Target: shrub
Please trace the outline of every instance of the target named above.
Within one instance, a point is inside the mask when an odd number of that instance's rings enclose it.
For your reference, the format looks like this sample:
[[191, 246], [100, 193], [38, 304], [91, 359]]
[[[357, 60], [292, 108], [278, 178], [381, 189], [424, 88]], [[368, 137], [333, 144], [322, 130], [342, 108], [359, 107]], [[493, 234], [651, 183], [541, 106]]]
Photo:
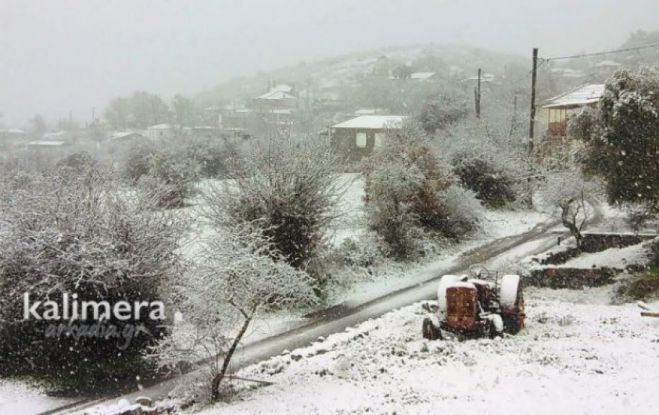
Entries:
[[[328, 149], [318, 145], [299, 145], [290, 142], [273, 145], [256, 145], [252, 152], [241, 160], [234, 171], [232, 180], [223, 182], [207, 194], [208, 209], [205, 215], [218, 226], [234, 226], [258, 221], [265, 237], [272, 242], [277, 257], [283, 257], [287, 263], [297, 269], [308, 269], [309, 262], [315, 258], [324, 242], [324, 238], [329, 226], [336, 217], [336, 205], [342, 192], [338, 174], [334, 174], [335, 158]], [[324, 281], [318, 281], [320, 287]], [[321, 275], [314, 276], [323, 279]]]
[[236, 160], [239, 156], [237, 143], [227, 138], [221, 139], [210, 138], [194, 140], [187, 144], [184, 150], [188, 158], [197, 162], [200, 168], [199, 172], [202, 177], [211, 178], [224, 177], [229, 174], [232, 160]]
[[457, 156], [454, 162], [453, 172], [460, 180], [464, 187], [475, 192], [477, 198], [483, 202], [486, 206], [494, 208], [500, 208], [511, 202], [515, 201], [515, 193], [513, 190], [513, 181], [505, 172], [497, 168], [494, 164], [480, 157], [471, 157], [467, 155]]
[[169, 151], [157, 153], [151, 157], [151, 163], [148, 175], [140, 180], [140, 185], [147, 188], [152, 187], [160, 189], [158, 205], [164, 208], [174, 208], [184, 206], [186, 200], [194, 195], [196, 191], [196, 183], [199, 179], [199, 165], [182, 154], [176, 154]]
[[427, 101], [422, 108], [420, 113], [418, 119], [426, 133], [432, 134], [439, 130], [443, 130], [464, 119], [468, 114], [465, 98], [456, 96], [447, 96], [441, 95]]
[[654, 298], [659, 296], [659, 268], [656, 267], [633, 277], [631, 281], [621, 287], [618, 293], [633, 300], [642, 300], [648, 298]]
[[587, 142], [593, 139], [597, 139], [601, 132], [601, 128], [598, 117], [594, 110], [589, 107], [585, 107], [573, 117], [569, 119], [567, 127], [567, 136], [570, 138], [580, 140]]
[[[78, 294], [80, 301], [107, 301], [111, 304], [124, 300], [130, 303], [160, 300], [160, 282], [179, 273], [181, 263], [176, 253], [183, 225], [179, 220], [163, 212], [154, 212], [151, 194], [136, 198], [118, 190], [108, 173], [91, 169], [80, 176], [63, 178], [58, 172], [41, 174], [29, 187], [13, 190], [10, 197], [2, 197], [3, 222], [0, 226], [3, 236], [0, 240], [0, 316], [0, 376], [29, 376], [77, 391], [109, 389], [130, 384], [138, 375], [143, 379], [152, 374], [153, 366], [142, 358], [142, 353], [160, 337], [162, 320], [149, 318], [147, 309], [142, 309], [139, 319], [118, 320], [113, 317], [103, 323], [107, 329], [113, 324], [120, 333], [140, 325], [148, 331], [136, 337], [126, 346], [125, 339], [116, 339], [63, 336], [46, 337], [50, 321], [33, 319], [23, 320], [23, 293], [28, 292], [32, 301], [52, 300], [64, 312], [63, 293]], [[94, 324], [98, 321], [64, 320], [64, 324]]]
[[474, 231], [478, 228], [480, 218], [483, 214], [481, 204], [473, 192], [454, 184], [450, 186], [441, 194], [440, 199], [444, 207], [444, 216], [439, 224], [439, 230], [445, 236], [457, 239]]
[[132, 183], [135, 184], [144, 176], [148, 175], [150, 171], [152, 160], [156, 153], [155, 147], [151, 144], [147, 144], [143, 143], [132, 147], [126, 160], [123, 169], [124, 177]]
[[133, 184], [145, 189], [153, 188], [159, 189], [158, 194], [160, 198], [157, 206], [165, 208], [172, 208], [184, 206], [186, 199], [194, 195], [196, 191], [195, 185], [199, 178], [199, 165], [184, 153], [174, 148], [160, 150], [149, 144], [142, 144], [133, 148], [125, 163], [124, 170], [124, 176]]
[[73, 173], [79, 175], [87, 171], [89, 171], [94, 162], [94, 160], [90, 154], [84, 151], [75, 153], [69, 155], [57, 162], [56, 167], [61, 170], [62, 169], [69, 169]]
[[389, 135], [387, 145], [371, 157], [364, 172], [366, 177], [365, 186], [366, 212], [369, 227], [379, 235], [388, 247], [390, 256], [400, 259], [409, 259], [418, 254], [420, 241], [424, 231], [436, 232], [445, 237], [458, 238], [473, 228], [463, 221], [466, 218], [459, 213], [461, 207], [451, 203], [458, 191], [449, 184], [453, 179], [445, 167], [441, 165], [421, 131], [416, 126], [408, 126], [399, 133]]
[[650, 246], [650, 258], [651, 264], [655, 266], [659, 266], [659, 239], [655, 239], [651, 245]]

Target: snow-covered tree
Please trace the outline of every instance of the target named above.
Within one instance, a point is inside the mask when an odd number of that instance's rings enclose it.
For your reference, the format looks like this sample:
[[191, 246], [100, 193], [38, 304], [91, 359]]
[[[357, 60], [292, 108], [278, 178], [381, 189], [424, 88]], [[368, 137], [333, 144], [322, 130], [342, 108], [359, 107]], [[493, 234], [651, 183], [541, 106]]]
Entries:
[[263, 310], [312, 305], [317, 299], [313, 289], [313, 282], [306, 272], [297, 270], [291, 266], [278, 254], [273, 242], [263, 235], [263, 223], [241, 223], [223, 228], [204, 241], [204, 248], [199, 260], [199, 265], [188, 278], [176, 280], [174, 289], [183, 318], [190, 326], [181, 333], [175, 330], [153, 350], [153, 354], [163, 366], [174, 367], [183, 361], [209, 360], [209, 368], [210, 394], [212, 399], [220, 398], [220, 388], [236, 350], [257, 314]]
[[636, 72], [625, 70], [617, 71], [606, 83], [604, 94], [600, 103], [600, 118], [603, 134], [600, 140], [592, 140], [591, 153], [588, 164], [589, 171], [599, 174], [606, 180], [609, 202], [643, 204], [656, 213], [659, 209], [659, 75], [655, 69], [644, 68]]
[[541, 201], [550, 212], [558, 212], [562, 224], [575, 239], [577, 248], [581, 249], [583, 238], [582, 231], [589, 218], [593, 216], [592, 203], [596, 203], [603, 192], [600, 182], [586, 179], [576, 166], [558, 171], [550, 171], [545, 173], [545, 180], [540, 190]]

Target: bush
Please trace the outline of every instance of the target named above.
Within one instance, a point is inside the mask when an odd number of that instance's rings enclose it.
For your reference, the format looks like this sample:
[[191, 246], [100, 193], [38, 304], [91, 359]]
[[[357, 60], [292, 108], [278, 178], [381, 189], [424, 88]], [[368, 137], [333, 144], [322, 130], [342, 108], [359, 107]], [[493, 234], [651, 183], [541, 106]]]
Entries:
[[433, 99], [428, 100], [421, 109], [418, 119], [426, 133], [432, 134], [439, 130], [445, 129], [467, 117], [468, 113], [466, 105], [466, 101], [463, 97], [453, 96], [438, 96]]
[[132, 183], [135, 184], [144, 176], [148, 175], [150, 171], [152, 160], [156, 153], [156, 150], [154, 146], [150, 144], [140, 144], [132, 147], [123, 167], [123, 171], [124, 177]]
[[220, 139], [209, 138], [205, 139], [194, 140], [186, 145], [184, 150], [188, 158], [197, 162], [200, 168], [200, 176], [208, 178], [226, 177], [229, 173], [231, 168], [231, 162], [238, 158], [238, 147], [236, 143], [226, 138]]
[[184, 206], [186, 200], [194, 195], [196, 191], [195, 185], [199, 178], [199, 165], [184, 153], [175, 148], [162, 150], [149, 145], [142, 144], [133, 148], [124, 166], [124, 176], [133, 184], [145, 189], [153, 188], [159, 189], [158, 194], [160, 198], [158, 206], [164, 208], [174, 208]]
[[569, 138], [587, 142], [593, 139], [597, 139], [601, 132], [601, 128], [598, 117], [594, 110], [589, 107], [585, 107], [573, 117], [569, 119], [567, 127], [567, 135]]
[[634, 277], [631, 281], [620, 288], [619, 293], [625, 297], [634, 300], [642, 300], [648, 298], [654, 298], [659, 296], [659, 268], [656, 267], [652, 269]]
[[450, 185], [441, 195], [440, 199], [444, 207], [444, 216], [439, 224], [439, 230], [445, 236], [457, 239], [474, 231], [478, 228], [480, 218], [483, 214], [481, 204], [473, 192], [456, 185]]
[[[80, 176], [63, 179], [59, 173], [41, 174], [29, 187], [12, 190], [11, 197], [2, 197], [3, 221], [0, 225], [2, 236], [0, 243], [0, 376], [29, 376], [77, 391], [110, 389], [131, 384], [138, 375], [143, 379], [152, 374], [153, 366], [142, 358], [142, 353], [160, 337], [162, 320], [149, 318], [147, 309], [142, 309], [139, 319], [118, 320], [112, 317], [104, 322], [106, 329], [113, 325], [120, 333], [140, 325], [148, 331], [134, 338], [126, 348], [125, 339], [63, 336], [49, 337], [45, 335], [51, 321], [33, 319], [23, 320], [23, 293], [29, 293], [32, 302], [50, 299], [64, 312], [63, 293], [78, 294], [79, 301], [107, 301], [112, 304], [122, 300], [132, 304], [136, 301], [156, 301], [160, 299], [160, 285], [163, 280], [179, 274], [180, 262], [176, 253], [183, 224], [170, 215], [152, 210], [151, 197], [133, 197], [119, 191], [106, 172], [91, 170]], [[94, 324], [98, 321], [62, 320], [55, 324]]]
[[401, 260], [410, 259], [417, 255], [420, 250], [419, 242], [423, 239], [423, 232], [436, 232], [445, 237], [458, 238], [473, 229], [470, 219], [460, 213], [462, 206], [454, 203], [459, 192], [459, 188], [449, 185], [453, 178], [440, 163], [420, 130], [413, 126], [407, 126], [402, 132], [390, 135], [386, 146], [372, 156], [364, 173], [366, 177], [365, 188], [366, 212], [369, 227], [379, 235], [388, 248], [389, 255]]
[[185, 201], [196, 193], [196, 183], [199, 179], [199, 166], [183, 154], [177, 154], [168, 151], [166, 152], [158, 152], [151, 159], [151, 165], [149, 171], [148, 176], [140, 180], [140, 185], [149, 188], [160, 188], [158, 206], [165, 208], [173, 208], [185, 206]]
[[90, 170], [94, 162], [94, 160], [90, 154], [84, 151], [75, 153], [68, 155], [56, 163], [56, 168], [60, 169], [69, 169], [72, 173], [80, 175], [85, 172]]
[[655, 266], [659, 266], [659, 239], [655, 239], [651, 245], [650, 246], [650, 258], [651, 264]]
[[513, 181], [505, 172], [499, 169], [492, 163], [482, 158], [463, 155], [458, 157], [454, 161], [454, 165], [453, 172], [460, 180], [464, 187], [475, 192], [477, 198], [483, 202], [486, 206], [493, 208], [500, 208], [509, 203], [514, 202], [516, 196], [513, 190]]
[[[342, 192], [338, 175], [334, 173], [335, 159], [329, 149], [316, 145], [302, 146], [290, 142], [273, 145], [258, 145], [237, 166], [232, 180], [223, 182], [207, 194], [208, 210], [205, 215], [219, 227], [258, 222], [264, 234], [277, 252], [273, 254], [277, 257], [283, 257], [293, 268], [308, 270], [309, 263], [317, 257], [330, 223], [335, 219], [336, 211], [335, 207]], [[321, 288], [323, 275], [315, 275]]]

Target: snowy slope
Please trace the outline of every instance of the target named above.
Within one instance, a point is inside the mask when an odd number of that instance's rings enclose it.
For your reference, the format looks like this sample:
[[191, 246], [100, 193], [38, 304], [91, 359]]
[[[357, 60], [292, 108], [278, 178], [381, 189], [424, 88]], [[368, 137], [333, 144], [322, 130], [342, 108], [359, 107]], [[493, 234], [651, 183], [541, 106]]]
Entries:
[[659, 319], [642, 319], [634, 305], [615, 306], [596, 304], [577, 304], [554, 299], [544, 299], [544, 290], [535, 290], [527, 296], [528, 327], [522, 334], [494, 340], [485, 339], [460, 342], [453, 340], [429, 342], [421, 339], [420, 326], [424, 316], [418, 303], [329, 337], [310, 346], [247, 368], [240, 372], [241, 376], [272, 381], [275, 385], [243, 393], [238, 399], [203, 410], [202, 415], [288, 413], [297, 414], [375, 413], [420, 414], [428, 413], [479, 414], [531, 413], [536, 414], [656, 414], [654, 397], [659, 380]]

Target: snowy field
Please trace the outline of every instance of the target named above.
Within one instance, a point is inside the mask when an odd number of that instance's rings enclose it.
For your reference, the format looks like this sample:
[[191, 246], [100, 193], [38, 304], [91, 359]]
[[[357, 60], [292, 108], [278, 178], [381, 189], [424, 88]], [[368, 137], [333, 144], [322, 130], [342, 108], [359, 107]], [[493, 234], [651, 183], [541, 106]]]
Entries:
[[300, 414], [394, 413], [399, 414], [449, 413], [454, 414], [501, 414], [522, 413], [545, 414], [656, 414], [655, 390], [659, 384], [659, 319], [641, 318], [637, 307], [632, 304], [617, 306], [607, 305], [611, 287], [584, 291], [530, 289], [526, 291], [527, 327], [521, 334], [500, 339], [430, 341], [422, 340], [420, 327], [424, 314], [419, 303], [406, 307], [319, 341], [311, 346], [293, 351], [242, 370], [240, 376], [271, 381], [275, 385], [244, 391], [232, 401], [204, 409], [201, 415], [291, 413]]

